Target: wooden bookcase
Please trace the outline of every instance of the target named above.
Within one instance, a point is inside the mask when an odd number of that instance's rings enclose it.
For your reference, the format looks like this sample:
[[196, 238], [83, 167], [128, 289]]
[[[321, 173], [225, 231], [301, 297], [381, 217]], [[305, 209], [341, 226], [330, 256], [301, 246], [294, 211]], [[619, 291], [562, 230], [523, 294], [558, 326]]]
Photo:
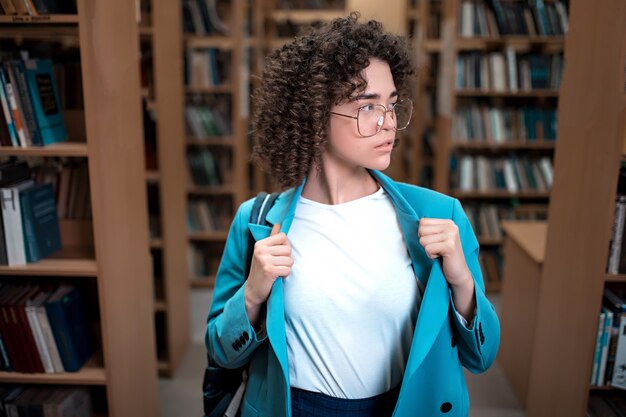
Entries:
[[169, 377], [176, 370], [188, 344], [190, 331], [189, 296], [188, 290], [186, 252], [186, 192], [185, 131], [183, 115], [182, 63], [179, 58], [181, 54], [181, 11], [177, 4], [164, 0], [143, 0], [139, 29], [142, 58], [142, 94], [144, 102], [144, 124], [153, 126], [144, 130], [146, 149], [146, 175], [149, 211], [151, 227], [150, 250], [153, 263], [155, 331], [159, 375]]
[[436, 140], [436, 117], [434, 106], [434, 101], [436, 97], [437, 72], [440, 50], [440, 40], [437, 25], [441, 19], [436, 13], [441, 6], [441, 2], [429, 0], [408, 0], [406, 13], [407, 27], [407, 34], [410, 38], [418, 70], [413, 93], [414, 101], [414, 113], [409, 130], [410, 144], [408, 155], [409, 165], [405, 178], [407, 182], [429, 188], [433, 187], [434, 157], [432, 146]]
[[600, 8], [582, 0], [572, 0], [570, 4], [570, 27], [565, 50], [566, 66], [562, 84], [559, 111], [559, 129], [555, 155], [555, 176], [551, 197], [545, 259], [540, 283], [535, 335], [531, 362], [527, 417], [585, 417], [603, 287], [610, 282], [625, 283], [623, 275], [610, 275], [606, 273], [611, 228], [613, 224], [618, 173], [626, 144], [626, 19], [626, 4], [619, 0], [611, 0]]
[[[216, 271], [225, 243], [230, 223], [238, 206], [246, 200], [250, 193], [248, 170], [249, 153], [247, 139], [249, 104], [249, 64], [252, 54], [251, 49], [255, 47], [254, 24], [247, 19], [251, 9], [254, 14], [253, 4], [246, 0], [236, 0], [229, 3], [229, 7], [220, 18], [227, 22], [229, 29], [227, 34], [214, 33], [205, 35], [183, 33], [181, 56], [195, 50], [213, 50], [222, 56], [218, 59], [224, 64], [218, 68], [219, 75], [224, 81], [211, 85], [195, 85], [185, 84], [184, 89], [185, 103], [183, 107], [193, 105], [209, 109], [213, 104], [225, 99], [229, 104], [229, 115], [228, 122], [231, 131], [229, 135], [193, 137], [188, 128], [185, 134], [187, 151], [196, 150], [227, 154], [227, 167], [223, 169], [222, 184], [207, 186], [193, 186], [192, 175], [188, 175], [187, 198], [189, 206], [193, 200], [198, 201], [203, 200], [207, 205], [217, 207], [226, 205], [226, 213], [221, 213], [220, 227], [210, 231], [190, 231], [187, 236], [190, 259], [195, 248], [203, 247], [205, 263], [209, 265], [209, 273], [200, 275], [196, 273], [193, 263], [189, 266], [189, 281], [192, 287], [210, 287], [214, 285]], [[176, 5], [181, 9], [181, 2]], [[188, 59], [187, 68], [191, 65]], [[202, 16], [196, 16], [200, 21]]]
[[70, 141], [41, 149], [33, 148], [22, 149], [4, 148], [0, 150], [1, 156], [40, 157], [69, 156], [85, 160], [88, 165], [92, 213], [92, 221], [63, 221], [61, 226], [64, 249], [54, 257], [20, 267], [0, 267], [0, 280], [7, 279], [46, 283], [68, 282], [89, 288], [95, 293], [93, 309], [98, 320], [97, 352], [79, 372], [58, 374], [26, 374], [0, 371], [0, 383], [71, 385], [88, 386], [105, 393], [105, 413], [110, 416], [153, 416], [158, 414], [156, 361], [154, 345], [153, 288], [150, 272], [147, 211], [143, 157], [142, 133], [138, 63], [138, 35], [136, 9], [134, 3], [121, 0], [102, 2], [77, 0], [78, 15], [31, 18], [27, 16], [0, 16], [0, 39], [25, 48], [29, 41], [61, 43], [79, 48], [82, 81], [84, 112], [65, 115]]
[[[467, 156], [494, 158], [538, 158], [547, 157], [552, 159], [555, 147], [555, 140], [539, 139], [530, 142], [516, 137], [510, 142], [501, 143], [489, 142], [460, 141], [452, 130], [456, 111], [474, 105], [487, 106], [502, 110], [509, 109], [520, 109], [524, 107], [556, 108], [560, 99], [558, 90], [553, 89], [522, 91], [494, 91], [490, 89], [466, 89], [457, 87], [457, 59], [463, 54], [471, 52], [483, 55], [493, 52], [504, 53], [510, 47], [516, 54], [535, 53], [542, 55], [562, 54], [565, 42], [565, 36], [545, 36], [513, 35], [461, 37], [460, 31], [461, 0], [443, 0], [428, 3], [431, 7], [436, 5], [437, 13], [427, 13], [428, 17], [441, 16], [438, 26], [440, 31], [440, 39], [427, 40], [425, 50], [440, 50], [438, 72], [436, 84], [435, 139], [432, 143], [434, 154], [434, 170], [433, 189], [460, 199], [465, 208], [474, 207], [478, 212], [490, 204], [500, 209], [513, 209], [512, 215], [524, 219], [543, 220], [547, 214], [550, 191], [521, 190], [517, 192], [495, 189], [484, 191], [464, 191], [452, 186], [454, 176], [463, 176], [458, 172], [460, 157]], [[479, 235], [478, 239], [485, 253], [500, 253], [504, 240], [496, 235]], [[486, 281], [487, 291], [499, 291], [500, 281]], [[507, 5], [512, 2], [500, 2]]]

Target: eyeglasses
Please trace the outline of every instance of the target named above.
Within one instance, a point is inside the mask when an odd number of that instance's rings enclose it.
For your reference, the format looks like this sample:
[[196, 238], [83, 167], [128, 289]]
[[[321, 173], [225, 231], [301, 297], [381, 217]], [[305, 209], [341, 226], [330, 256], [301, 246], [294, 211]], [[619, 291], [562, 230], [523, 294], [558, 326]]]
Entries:
[[411, 118], [413, 106], [411, 100], [401, 100], [392, 104], [388, 110], [384, 105], [378, 104], [368, 104], [360, 107], [356, 116], [348, 115], [331, 111], [330, 113], [339, 116], [347, 117], [357, 120], [357, 128], [360, 135], [364, 137], [370, 137], [375, 135], [382, 130], [384, 123], [386, 114], [391, 112], [390, 116], [396, 125], [395, 130], [402, 130], [408, 127]]

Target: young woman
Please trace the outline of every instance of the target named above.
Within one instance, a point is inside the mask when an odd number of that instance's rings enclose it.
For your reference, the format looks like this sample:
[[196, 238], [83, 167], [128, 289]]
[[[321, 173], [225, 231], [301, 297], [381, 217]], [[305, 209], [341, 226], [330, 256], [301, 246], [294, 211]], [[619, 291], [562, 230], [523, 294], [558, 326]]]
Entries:
[[[258, 143], [255, 153], [285, 189], [267, 215], [268, 226], [249, 223], [252, 200], [241, 205], [233, 222], [219, 269], [207, 327], [206, 343], [210, 357], [224, 369], [249, 365], [249, 378], [242, 406], [242, 416], [292, 417], [327, 416], [467, 416], [470, 406], [462, 366], [476, 373], [485, 371], [494, 360], [499, 343], [499, 322], [493, 307], [486, 298], [478, 257], [479, 245], [458, 200], [420, 187], [396, 182], [379, 172], [389, 166], [397, 131], [407, 127], [413, 109], [408, 97], [409, 80], [415, 73], [406, 40], [383, 31], [380, 22], [361, 23], [355, 14], [335, 20], [296, 39], [268, 57], [260, 91], [256, 98], [255, 133]], [[244, 277], [247, 242], [250, 233], [256, 241], [249, 276]]]

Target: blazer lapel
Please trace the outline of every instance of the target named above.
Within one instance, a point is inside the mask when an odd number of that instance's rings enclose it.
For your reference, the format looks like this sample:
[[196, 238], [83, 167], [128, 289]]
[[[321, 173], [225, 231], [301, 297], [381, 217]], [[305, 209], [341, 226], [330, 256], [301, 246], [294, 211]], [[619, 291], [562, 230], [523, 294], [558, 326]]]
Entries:
[[[425, 287], [414, 333], [413, 341], [405, 372], [405, 380], [412, 375], [422, 362], [432, 346], [447, 315], [449, 304], [449, 292], [447, 283], [444, 276], [440, 258], [434, 261], [428, 257], [425, 250], [418, 240], [419, 218], [415, 202], [411, 205], [397, 187], [394, 181], [377, 171], [371, 171], [390, 197], [396, 208], [400, 226], [413, 264], [414, 271], [420, 282]], [[402, 383], [403, 388], [409, 385]]]
[[[266, 329], [270, 344], [280, 364], [285, 383], [286, 399], [289, 395], [289, 370], [285, 328], [284, 292], [283, 279], [277, 279], [274, 283], [267, 302], [267, 310]], [[304, 182], [299, 187], [286, 191], [279, 196], [266, 216], [266, 222], [271, 226], [252, 224], [248, 224], [249, 229], [256, 241], [266, 238], [270, 235], [272, 226], [276, 224], [281, 224], [281, 232], [288, 234], [289, 229], [293, 220], [297, 203], [301, 194]]]

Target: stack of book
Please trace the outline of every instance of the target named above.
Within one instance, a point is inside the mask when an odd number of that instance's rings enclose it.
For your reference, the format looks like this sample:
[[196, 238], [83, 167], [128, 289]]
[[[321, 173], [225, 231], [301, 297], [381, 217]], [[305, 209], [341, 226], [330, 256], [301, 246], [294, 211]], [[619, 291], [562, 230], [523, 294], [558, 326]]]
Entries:
[[26, 162], [9, 162], [0, 164], [0, 189], [2, 222], [0, 222], [0, 265], [20, 265], [30, 262], [36, 262], [48, 256], [61, 248], [60, 233], [55, 194], [52, 183], [36, 184], [32, 178], [30, 168]]
[[626, 389], [626, 294], [623, 289], [615, 288], [605, 288], [604, 292], [602, 309], [598, 317], [598, 328], [593, 365], [590, 384], [597, 386], [611, 386], [622, 389]]
[[92, 403], [90, 394], [88, 390], [84, 388], [72, 388], [40, 387], [17, 385], [13, 385], [0, 388], [0, 410], [4, 410], [2, 415], [14, 416], [71, 417], [90, 417], [93, 415], [92, 410]]
[[69, 0], [0, 0], [0, 13], [7, 15], [25, 15], [36, 16], [50, 14], [76, 14], [76, 5], [75, 1]]
[[52, 373], [75, 372], [79, 370], [93, 353], [90, 332], [81, 294], [77, 288], [72, 286], [62, 285], [55, 288], [48, 285], [19, 285], [3, 284], [0, 288], [0, 367], [3, 371], [29, 373]]
[[27, 60], [12, 60], [0, 62], [0, 102], [2, 109], [0, 113], [0, 146], [16, 147], [43, 146], [67, 140], [67, 133], [64, 121], [63, 112], [52, 63], [49, 59], [29, 59]]

